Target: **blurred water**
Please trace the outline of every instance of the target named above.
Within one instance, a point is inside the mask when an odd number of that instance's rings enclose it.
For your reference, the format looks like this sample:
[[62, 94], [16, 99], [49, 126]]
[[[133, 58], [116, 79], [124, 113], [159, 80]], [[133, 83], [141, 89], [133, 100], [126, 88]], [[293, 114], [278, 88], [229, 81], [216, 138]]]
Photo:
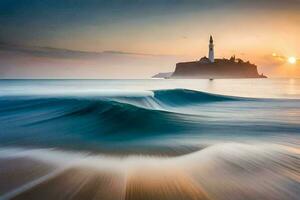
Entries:
[[227, 95], [249, 97], [274, 98], [300, 98], [300, 79], [216, 79], [212, 81], [204, 79], [177, 79], [147, 79], [143, 80], [0, 80], [0, 95], [14, 95], [49, 94], [53, 94], [84, 93], [90, 94], [102, 92], [122, 91], [131, 92], [165, 89], [170, 89], [181, 88], [221, 94]]
[[229, 199], [286, 199], [297, 200], [300, 194], [300, 79], [247, 79], [225, 80], [167, 80], [154, 79], [150, 80], [0, 80], [0, 198], [5, 199]]

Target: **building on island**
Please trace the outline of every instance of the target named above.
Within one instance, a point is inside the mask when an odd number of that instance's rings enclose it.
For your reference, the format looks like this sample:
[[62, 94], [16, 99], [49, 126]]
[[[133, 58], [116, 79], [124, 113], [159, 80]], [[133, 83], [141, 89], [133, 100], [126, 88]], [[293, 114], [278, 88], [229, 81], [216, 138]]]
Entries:
[[209, 57], [208, 57], [211, 63], [214, 63], [214, 47], [213, 40], [212, 36], [210, 36], [209, 47]]
[[209, 41], [208, 57], [203, 57], [197, 61], [187, 62], [183, 62], [177, 63], [174, 71], [171, 76], [164, 78], [205, 78], [209, 79], [218, 78], [267, 78], [263, 74], [259, 74], [257, 68], [256, 64], [251, 64], [249, 61], [245, 62], [241, 59], [238, 59], [233, 56], [229, 59], [216, 59], [214, 56], [214, 43], [213, 38], [211, 35]]

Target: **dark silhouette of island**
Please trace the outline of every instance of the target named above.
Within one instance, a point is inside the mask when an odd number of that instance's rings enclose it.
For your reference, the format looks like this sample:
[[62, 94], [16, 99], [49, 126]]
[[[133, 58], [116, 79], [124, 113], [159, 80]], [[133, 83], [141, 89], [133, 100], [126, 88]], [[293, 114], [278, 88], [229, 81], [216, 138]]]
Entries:
[[171, 73], [161, 73], [157, 74], [152, 78], [195, 78], [212, 79], [225, 78], [223, 79], [236, 78], [268, 78], [264, 75], [258, 73], [257, 66], [253, 64], [248, 61], [246, 62], [239, 58], [233, 56], [229, 59], [224, 58], [222, 59], [214, 59], [214, 48], [213, 39], [210, 35], [209, 46], [209, 52], [208, 57], [202, 57], [199, 61], [185, 62], [181, 62], [176, 64], [175, 72]]
[[151, 77], [154, 78], [168, 78], [172, 76], [173, 72], [164, 72], [166, 73], [163, 72], [161, 73], [159, 73]]
[[229, 59], [215, 59], [213, 63], [206, 57], [201, 58], [200, 61], [188, 62], [182, 62], [176, 64], [176, 68], [174, 72], [169, 78], [205, 78], [209, 79], [214, 78], [268, 78], [264, 75], [258, 73], [257, 67], [255, 64], [251, 64], [249, 61], [245, 62], [241, 59], [236, 59], [234, 56]]

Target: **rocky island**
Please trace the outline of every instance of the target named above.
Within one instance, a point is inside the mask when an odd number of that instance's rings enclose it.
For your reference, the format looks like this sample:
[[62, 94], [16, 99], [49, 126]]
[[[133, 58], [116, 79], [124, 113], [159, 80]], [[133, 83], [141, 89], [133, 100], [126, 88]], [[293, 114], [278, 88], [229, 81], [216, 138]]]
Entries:
[[[165, 78], [201, 78], [205, 79], [228, 78], [268, 78], [264, 75], [259, 73], [256, 65], [251, 63], [248, 61], [246, 62], [241, 59], [237, 58], [233, 56], [229, 59], [224, 58], [222, 59], [214, 59], [214, 48], [213, 39], [210, 35], [209, 46], [209, 54], [208, 58], [203, 56], [199, 61], [185, 62], [181, 62], [176, 64], [175, 72], [171, 73], [162, 73], [159, 75], [166, 74]], [[159, 76], [155, 74], [154, 78]]]
[[231, 57], [230, 59], [216, 59], [212, 64], [207, 57], [203, 57], [200, 61], [188, 62], [177, 63], [176, 68], [174, 72], [169, 78], [205, 78], [209, 79], [216, 78], [268, 78], [264, 75], [258, 73], [257, 66], [249, 62], [245, 62], [240, 59], [235, 59], [235, 57]]

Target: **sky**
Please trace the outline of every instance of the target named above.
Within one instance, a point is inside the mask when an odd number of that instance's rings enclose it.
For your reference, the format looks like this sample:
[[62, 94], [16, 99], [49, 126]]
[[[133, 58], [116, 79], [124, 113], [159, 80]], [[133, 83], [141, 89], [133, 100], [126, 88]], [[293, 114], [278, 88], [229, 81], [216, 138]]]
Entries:
[[[176, 63], [182, 61], [197, 60], [207, 55], [209, 35], [213, 35], [215, 43], [215, 56], [221, 58], [235, 55], [258, 65], [260, 72], [272, 77], [300, 77], [300, 0], [262, 0], [258, 1], [240, 0], [0, 0], [0, 78], [148, 78], [157, 73], [173, 71]], [[286, 61], [292, 56], [299, 60], [296, 64], [291, 64]]]

